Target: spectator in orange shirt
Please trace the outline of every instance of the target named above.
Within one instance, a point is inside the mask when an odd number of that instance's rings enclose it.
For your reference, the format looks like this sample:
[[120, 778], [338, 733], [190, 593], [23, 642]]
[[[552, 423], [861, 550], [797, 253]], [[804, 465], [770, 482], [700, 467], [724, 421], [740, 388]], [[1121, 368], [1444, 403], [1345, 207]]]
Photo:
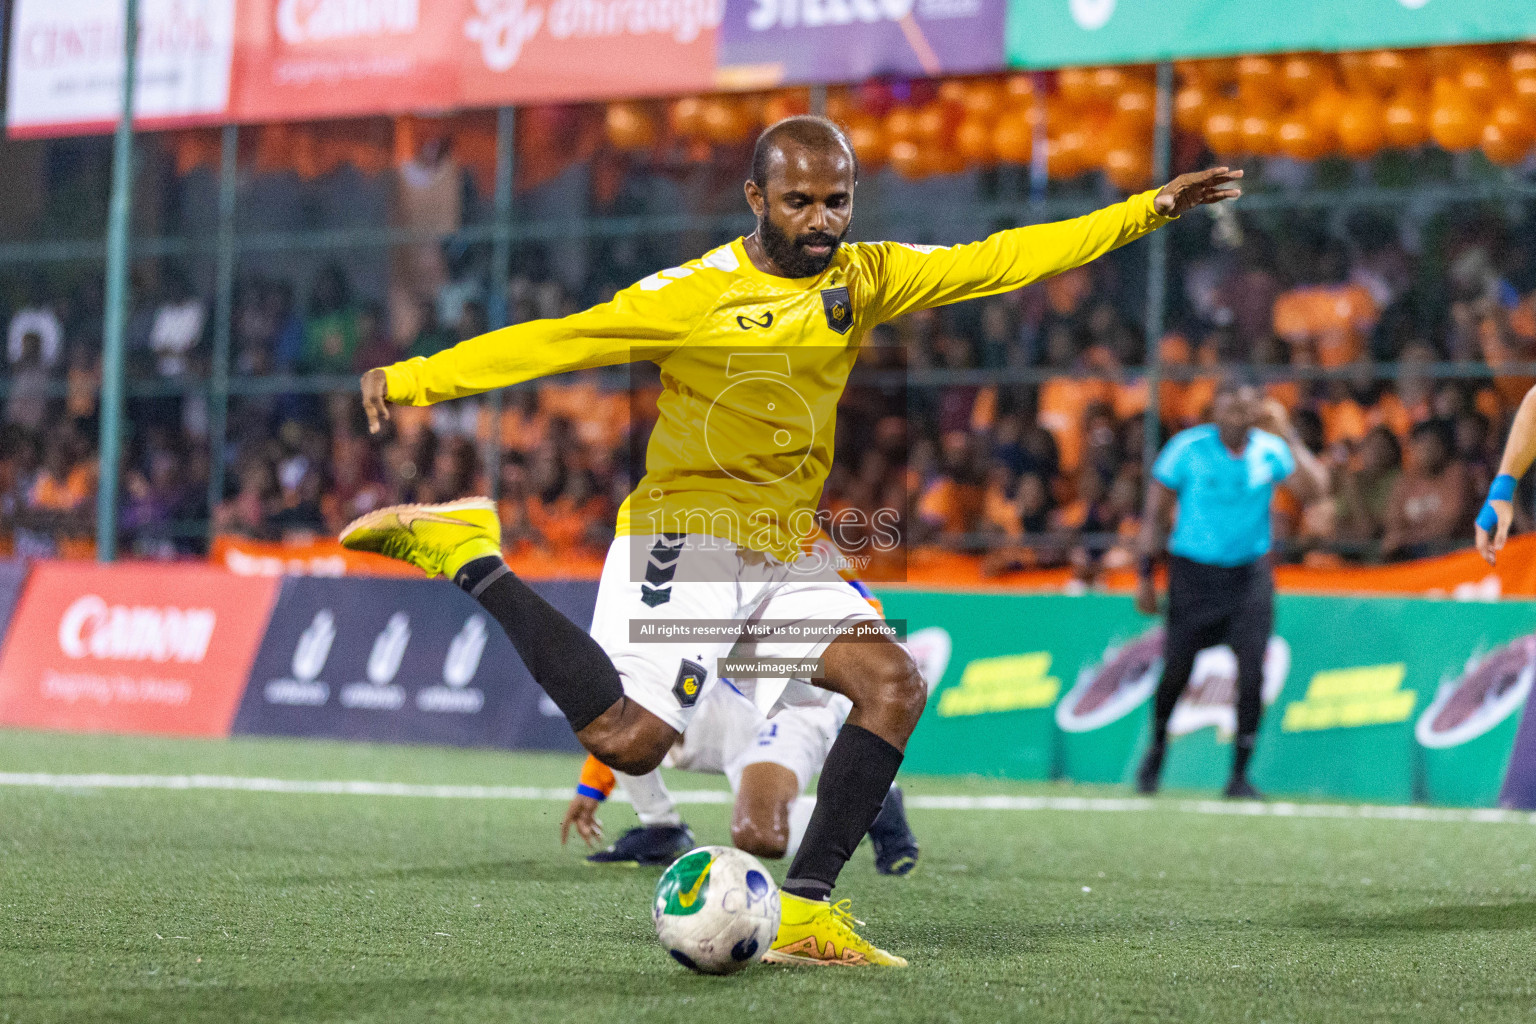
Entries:
[[1280, 295], [1274, 305], [1274, 326], [1276, 333], [1291, 345], [1292, 349], [1306, 348], [1312, 352], [1318, 364], [1325, 367], [1343, 366], [1358, 359], [1364, 350], [1364, 343], [1380, 315], [1370, 291], [1360, 284], [1346, 282], [1344, 253], [1337, 243], [1325, 244], [1317, 259], [1317, 283], [1298, 286]]

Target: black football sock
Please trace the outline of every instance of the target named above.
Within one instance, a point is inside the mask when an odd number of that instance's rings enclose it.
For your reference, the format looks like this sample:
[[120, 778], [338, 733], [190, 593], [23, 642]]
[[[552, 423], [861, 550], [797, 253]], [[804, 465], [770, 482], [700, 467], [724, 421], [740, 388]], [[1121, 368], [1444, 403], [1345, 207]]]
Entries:
[[902, 752], [876, 734], [854, 724], [843, 725], [823, 765], [817, 789], [817, 803], [782, 888], [786, 892], [809, 899], [827, 900], [840, 872], [880, 812], [903, 758]]
[[486, 556], [464, 565], [454, 577], [454, 582], [478, 601], [501, 625], [532, 676], [565, 715], [573, 730], [579, 732], [624, 696], [619, 676], [608, 656], [592, 637], [527, 586], [496, 556]]
[[1256, 745], [1256, 734], [1239, 734], [1234, 741], [1232, 772], [1232, 779], [1245, 779], [1248, 765]]

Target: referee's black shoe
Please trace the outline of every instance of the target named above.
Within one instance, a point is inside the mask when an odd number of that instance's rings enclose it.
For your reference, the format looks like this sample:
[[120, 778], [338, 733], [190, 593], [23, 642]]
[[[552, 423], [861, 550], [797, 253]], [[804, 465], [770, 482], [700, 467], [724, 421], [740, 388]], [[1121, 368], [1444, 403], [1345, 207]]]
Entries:
[[625, 832], [613, 845], [586, 858], [589, 863], [628, 866], [667, 866], [695, 846], [694, 835], [687, 825], [665, 826], [637, 826]]
[[1230, 778], [1224, 790], [1224, 796], [1229, 799], [1264, 800], [1264, 794], [1251, 784], [1245, 776], [1239, 776], [1235, 775]]

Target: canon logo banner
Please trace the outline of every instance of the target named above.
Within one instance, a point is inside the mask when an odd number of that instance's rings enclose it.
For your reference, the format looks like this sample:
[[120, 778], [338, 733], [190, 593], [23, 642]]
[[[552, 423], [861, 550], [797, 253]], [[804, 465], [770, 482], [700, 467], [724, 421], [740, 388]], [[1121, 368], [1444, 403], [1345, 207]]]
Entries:
[[0, 652], [0, 725], [68, 730], [226, 736], [277, 593], [276, 579], [239, 577], [204, 565], [98, 564], [60, 561], [34, 563], [12, 621], [11, 640]]
[[419, 19], [418, 0], [279, 0], [275, 13], [276, 28], [281, 39], [289, 45], [363, 38], [378, 38], [390, 35], [409, 35], [417, 30]]
[[215, 612], [207, 608], [150, 607], [110, 605], [98, 595], [86, 594], [67, 607], [59, 622], [58, 639], [60, 648], [67, 657], [74, 659], [90, 658], [129, 661], [200, 663], [205, 659], [217, 620]]

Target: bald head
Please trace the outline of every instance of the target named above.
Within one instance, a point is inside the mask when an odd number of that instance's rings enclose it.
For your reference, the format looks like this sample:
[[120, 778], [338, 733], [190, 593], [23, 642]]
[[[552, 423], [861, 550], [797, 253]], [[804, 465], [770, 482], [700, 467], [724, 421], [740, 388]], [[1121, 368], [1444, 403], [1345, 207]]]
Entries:
[[766, 129], [755, 144], [752, 176], [744, 185], [745, 196], [758, 221], [758, 229], [747, 241], [748, 256], [765, 272], [793, 278], [819, 275], [830, 265], [851, 221], [853, 192], [857, 174], [857, 159], [843, 131], [828, 119], [815, 116], [798, 116], [782, 120]]
[[827, 118], [815, 115], [797, 115], [779, 121], [765, 129], [758, 138], [754, 148], [751, 179], [761, 189], [766, 189], [769, 175], [776, 165], [782, 163], [791, 149], [804, 149], [825, 157], [840, 153], [845, 157], [853, 171], [853, 178], [857, 180], [858, 160], [848, 137], [836, 123]]

